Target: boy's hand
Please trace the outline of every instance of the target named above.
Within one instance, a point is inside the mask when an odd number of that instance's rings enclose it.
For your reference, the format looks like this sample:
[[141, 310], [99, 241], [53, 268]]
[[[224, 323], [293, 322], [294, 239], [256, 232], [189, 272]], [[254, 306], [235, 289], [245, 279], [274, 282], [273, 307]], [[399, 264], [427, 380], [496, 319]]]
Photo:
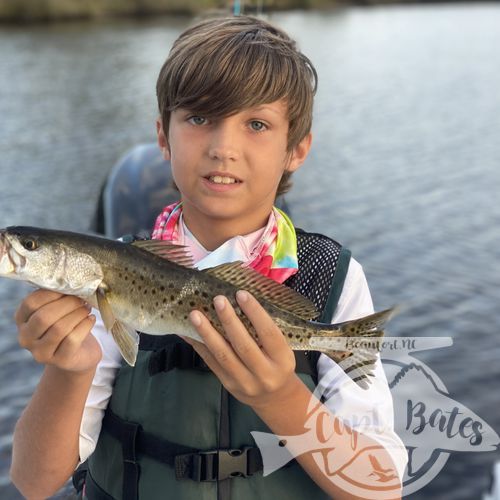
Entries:
[[239, 319], [230, 303], [225, 297], [219, 296], [214, 299], [214, 304], [228, 340], [212, 327], [208, 319], [198, 311], [193, 311], [190, 316], [191, 320], [205, 344], [185, 338], [199, 354], [229, 392], [239, 400], [255, 409], [278, 403], [290, 395], [300, 380], [295, 373], [295, 358], [281, 331], [272, 319], [252, 295], [244, 291], [239, 291], [236, 296], [239, 305], [254, 327], [262, 347], [261, 349]]
[[20, 346], [30, 351], [37, 362], [54, 366], [62, 370], [77, 372], [84, 372], [95, 368], [102, 356], [100, 345], [90, 332], [95, 323], [95, 316], [91, 315], [89, 306], [80, 298], [45, 290], [37, 290], [27, 296], [20, 305], [15, 314]]

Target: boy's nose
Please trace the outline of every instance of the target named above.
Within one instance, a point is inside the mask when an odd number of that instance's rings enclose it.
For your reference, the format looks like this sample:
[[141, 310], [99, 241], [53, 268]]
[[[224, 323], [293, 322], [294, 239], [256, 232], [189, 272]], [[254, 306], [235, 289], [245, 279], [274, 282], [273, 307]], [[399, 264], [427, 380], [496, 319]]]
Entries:
[[208, 154], [210, 159], [219, 161], [238, 160], [239, 154], [237, 144], [237, 140], [234, 133], [228, 125], [220, 124], [214, 131], [210, 142]]
[[229, 147], [216, 147], [218, 148], [213, 148], [209, 151], [209, 155], [210, 159], [215, 160], [221, 161], [228, 160], [237, 160], [238, 155], [235, 150]]

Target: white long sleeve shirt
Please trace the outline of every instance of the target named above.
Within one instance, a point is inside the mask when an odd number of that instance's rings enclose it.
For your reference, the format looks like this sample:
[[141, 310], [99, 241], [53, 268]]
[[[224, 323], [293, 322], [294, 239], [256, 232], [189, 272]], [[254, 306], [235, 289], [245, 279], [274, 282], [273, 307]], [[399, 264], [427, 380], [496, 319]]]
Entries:
[[[318, 380], [327, 379], [331, 381], [323, 395], [326, 404], [332, 413], [350, 423], [354, 429], [363, 415], [368, 416], [373, 424], [372, 434], [369, 427], [363, 426], [362, 432], [387, 447], [401, 478], [406, 466], [407, 456], [402, 443], [394, 430], [394, 420], [392, 399], [380, 358], [376, 363], [373, 380], [369, 390], [358, 389], [355, 383], [345, 383], [347, 375], [332, 359], [322, 354], [318, 361]], [[112, 393], [114, 379], [121, 364], [121, 356], [111, 335], [106, 331], [98, 311], [93, 311], [98, 319], [92, 333], [101, 345], [103, 355], [95, 374], [87, 399], [81, 424], [79, 446], [80, 460], [84, 461], [95, 449], [100, 432], [104, 413]], [[264, 228], [243, 237], [239, 236], [233, 238], [212, 252], [206, 251], [182, 222], [180, 228], [180, 241], [191, 249], [196, 266], [200, 270], [227, 262], [238, 260], [247, 261], [252, 249], [263, 233]], [[355, 259], [351, 258], [342, 293], [337, 307], [332, 319], [332, 323], [337, 323], [358, 318], [373, 313], [373, 304], [364, 273], [361, 266]]]

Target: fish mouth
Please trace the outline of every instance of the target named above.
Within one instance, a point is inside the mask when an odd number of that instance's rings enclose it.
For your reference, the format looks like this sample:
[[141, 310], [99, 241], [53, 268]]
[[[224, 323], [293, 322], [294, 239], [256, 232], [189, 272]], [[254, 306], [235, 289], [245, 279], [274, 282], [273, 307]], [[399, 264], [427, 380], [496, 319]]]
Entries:
[[10, 260], [8, 254], [8, 250], [10, 246], [7, 239], [6, 234], [6, 229], [0, 229], [0, 275], [3, 274], [4, 268], [8, 267], [7, 266], [7, 260], [11, 261]]
[[9, 240], [8, 235], [6, 229], [0, 229], [0, 276], [12, 276], [13, 273], [15, 273], [15, 269], [10, 252], [11, 252], [12, 246]]
[[7, 252], [7, 247], [6, 230], [4, 229], [0, 229], [0, 262], [3, 258], [3, 257]]

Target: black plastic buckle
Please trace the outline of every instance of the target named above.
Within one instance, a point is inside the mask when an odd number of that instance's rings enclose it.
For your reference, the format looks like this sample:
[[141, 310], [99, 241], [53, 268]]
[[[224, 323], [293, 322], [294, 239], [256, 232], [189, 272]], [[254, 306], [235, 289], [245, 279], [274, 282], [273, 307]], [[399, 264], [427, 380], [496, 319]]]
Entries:
[[[248, 474], [248, 451], [252, 447], [245, 447], [241, 449], [229, 449], [205, 451], [192, 454], [188, 454], [192, 460], [191, 463], [191, 470], [189, 476], [192, 480], [199, 482], [223, 480], [233, 477], [247, 477], [252, 474]], [[181, 460], [187, 455], [180, 455], [175, 458]]]

